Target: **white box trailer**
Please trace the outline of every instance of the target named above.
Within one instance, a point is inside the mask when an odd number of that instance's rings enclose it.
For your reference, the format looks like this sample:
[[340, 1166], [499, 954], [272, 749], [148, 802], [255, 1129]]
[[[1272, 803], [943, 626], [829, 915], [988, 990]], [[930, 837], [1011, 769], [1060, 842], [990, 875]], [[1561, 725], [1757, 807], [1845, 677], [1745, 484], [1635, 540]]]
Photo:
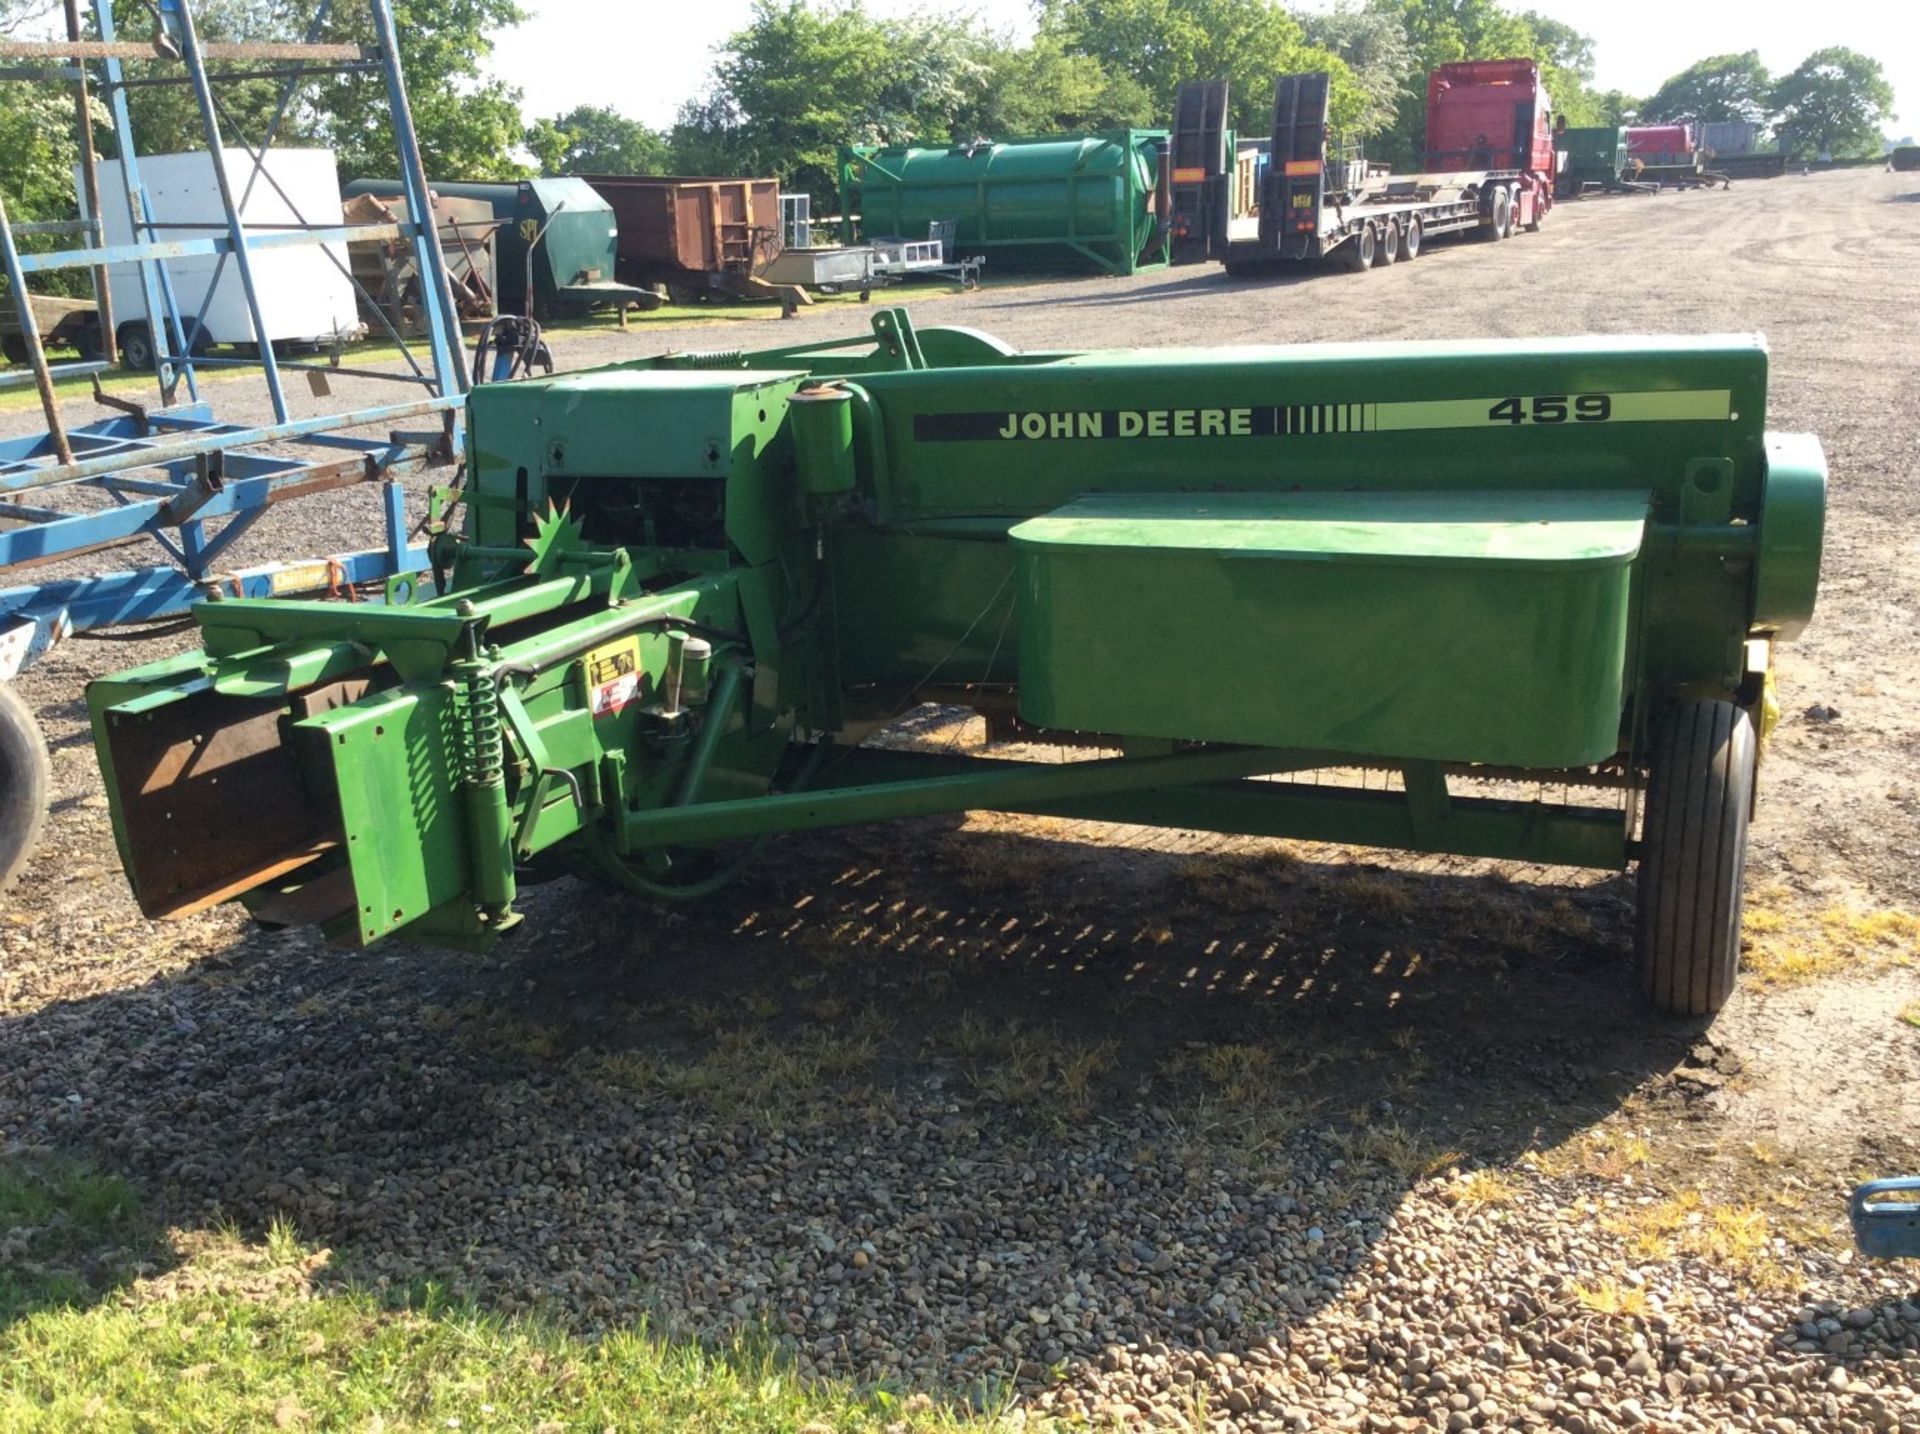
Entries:
[[[267, 338], [278, 348], [316, 348], [364, 335], [349, 272], [345, 242], [250, 250], [250, 258]], [[244, 223], [263, 232], [281, 232], [298, 225], [337, 227], [344, 223], [335, 158], [328, 150], [270, 148], [257, 174], [253, 155], [242, 148], [224, 150], [227, 170]], [[140, 157], [138, 172], [158, 241], [227, 235], [227, 221], [208, 151]], [[170, 281], [183, 333], [205, 304], [201, 346], [252, 344], [255, 339], [236, 263], [229, 257], [207, 303], [220, 255], [198, 255], [161, 261]], [[137, 264], [128, 262], [110, 265], [109, 282], [118, 340], [129, 367], [149, 367], [152, 351]], [[106, 245], [135, 243], [119, 161], [101, 161], [100, 180]]]

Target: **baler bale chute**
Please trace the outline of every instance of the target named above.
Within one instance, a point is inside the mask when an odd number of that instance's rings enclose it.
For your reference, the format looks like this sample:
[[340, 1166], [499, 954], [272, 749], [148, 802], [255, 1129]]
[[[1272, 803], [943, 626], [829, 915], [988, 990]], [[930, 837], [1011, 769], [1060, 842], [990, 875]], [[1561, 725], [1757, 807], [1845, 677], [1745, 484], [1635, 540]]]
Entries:
[[[143, 911], [168, 917], [238, 898], [266, 923], [317, 923], [348, 946], [392, 935], [483, 949], [516, 923], [523, 881], [576, 869], [659, 899], [703, 900], [777, 833], [979, 808], [1639, 871], [1641, 983], [1658, 1009], [1701, 1015], [1725, 1002], [1737, 967], [1742, 862], [1775, 642], [1795, 636], [1813, 610], [1824, 511], [1825, 465], [1816, 439], [1766, 431], [1767, 349], [1751, 336], [1019, 353], [969, 329], [916, 330], [889, 309], [866, 338], [769, 351], [673, 356], [474, 392], [464, 523], [437, 536], [438, 594], [359, 605], [226, 600], [197, 608], [206, 647], [95, 683], [89, 696], [120, 849]], [[863, 746], [867, 737], [924, 700], [971, 706], [1026, 743], [1060, 743], [1081, 759], [1037, 761]], [[1309, 774], [1360, 766], [1395, 778], [1345, 786]]]

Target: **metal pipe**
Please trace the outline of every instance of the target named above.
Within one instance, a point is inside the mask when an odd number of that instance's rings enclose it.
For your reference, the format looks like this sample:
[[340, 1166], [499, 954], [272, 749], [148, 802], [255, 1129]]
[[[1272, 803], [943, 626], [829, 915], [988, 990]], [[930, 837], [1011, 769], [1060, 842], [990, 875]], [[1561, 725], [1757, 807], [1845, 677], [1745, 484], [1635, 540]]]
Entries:
[[[101, 213], [99, 181], [88, 86], [84, 68], [79, 68], [75, 86], [76, 127], [80, 150], [80, 168], [87, 213], [97, 222]], [[110, 364], [118, 362], [117, 345], [108, 269], [103, 263], [95, 267], [93, 281], [103, 357]], [[69, 41], [79, 41], [82, 35], [78, 0], [64, 0], [64, 10]]]
[[242, 214], [237, 204], [227, 167], [222, 136], [190, 3], [181, 3], [177, 11], [181, 52], [187, 66], [209, 149], [209, 158], [225, 211], [234, 264], [238, 272], [275, 418], [284, 425], [290, 418], [258, 292]]
[[5, 206], [4, 196], [0, 196], [0, 247], [19, 320], [23, 342], [26, 348], [52, 441], [62, 464], [73, 464], [73, 451], [59, 415], [58, 404], [20, 259]]
[[[327, 415], [256, 428], [221, 432], [145, 452], [134, 466], [150, 467], [225, 449], [276, 442], [337, 429], [351, 428], [443, 411], [458, 406], [459, 398], [442, 396], [339, 415]], [[57, 466], [0, 474], [0, 492], [21, 492], [116, 472], [129, 466], [126, 452], [118, 451], [99, 458], [75, 461], [68, 459]]]
[[722, 736], [731, 717], [744, 683], [744, 670], [739, 663], [724, 663], [707, 705], [703, 725], [688, 758], [686, 767], [669, 804], [676, 807], [696, 802]]
[[[312, 44], [277, 42], [218, 42], [195, 48], [204, 60], [316, 61], [377, 61], [378, 55], [364, 46], [349, 44]], [[164, 62], [173, 58], [157, 52], [151, 44], [133, 42], [0, 40], [0, 58], [68, 58], [76, 60], [103, 59]], [[181, 59], [192, 66], [185, 43]], [[184, 14], [182, 28], [187, 28]]]
[[424, 292], [432, 294], [432, 306], [438, 309], [438, 322], [429, 316], [428, 330], [435, 374], [441, 381], [441, 394], [463, 394], [471, 387], [463, 365], [454, 362], [454, 351], [460, 331], [459, 317], [431, 203], [431, 197], [399, 61], [399, 51], [390, 0], [369, 0], [389, 99], [404, 188], [408, 197], [409, 217], [414, 226], [415, 257]]
[[[126, 95], [122, 86], [124, 71], [119, 58], [106, 58], [103, 64], [103, 91], [108, 99], [121, 175], [120, 196], [125, 205], [128, 233], [138, 240], [143, 219], [150, 219], [139, 175], [138, 156]], [[179, 375], [171, 364], [175, 352], [163, 318], [171, 316], [178, 322], [166, 270], [142, 258], [136, 264], [141, 296], [155, 350], [155, 371], [157, 387], [164, 403], [172, 404]], [[112, 42], [115, 38], [113, 7], [109, 0], [96, 0], [93, 13], [103, 41]], [[189, 390], [197, 399], [197, 389], [190, 368], [185, 375]], [[102, 248], [106, 231], [103, 212], [92, 216], [101, 223]]]

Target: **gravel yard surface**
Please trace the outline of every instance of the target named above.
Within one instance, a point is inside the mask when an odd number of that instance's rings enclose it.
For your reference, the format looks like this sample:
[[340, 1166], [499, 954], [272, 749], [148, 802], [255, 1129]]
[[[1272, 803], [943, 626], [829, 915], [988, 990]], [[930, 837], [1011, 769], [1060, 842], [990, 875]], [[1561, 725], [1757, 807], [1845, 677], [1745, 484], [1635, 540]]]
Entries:
[[[1773, 346], [1770, 426], [1820, 433], [1834, 472], [1821, 611], [1778, 664], [1786, 716], [1766, 761], [1749, 878], [1755, 978], [1712, 1026], [1649, 1022], [1629, 989], [1630, 883], [1556, 870], [976, 814], [784, 841], [746, 880], [695, 909], [665, 910], [567, 878], [532, 891], [523, 934], [485, 960], [393, 943], [342, 954], [306, 933], [261, 934], [228, 909], [158, 926], [138, 917], [120, 877], [79, 694], [87, 678], [169, 652], [186, 638], [65, 645], [22, 680], [54, 744], [56, 800], [43, 852], [0, 914], [0, 1152], [58, 1151], [127, 1177], [181, 1231], [286, 1218], [333, 1254], [325, 1279], [396, 1288], [432, 1279], [497, 1311], [540, 1311], [589, 1336], [647, 1321], [681, 1339], [768, 1328], [807, 1374], [871, 1380], [1021, 1422], [1231, 1429], [1920, 1429], [1920, 1270], [1855, 1259], [1844, 1230], [1845, 1191], [1863, 1175], [1920, 1171], [1920, 743], [1912, 633], [1920, 617], [1920, 341], [1915, 176], [1852, 171], [1565, 206], [1509, 245], [1444, 245], [1391, 270], [1232, 283], [1210, 268], [910, 299], [917, 324], [966, 323], [1025, 347], [1762, 330]], [[838, 304], [801, 317], [554, 335], [563, 367], [686, 347], [761, 347], [859, 331], [866, 311]], [[235, 561], [332, 551], [372, 540], [371, 493], [289, 506]], [[223, 413], [250, 417], [251, 388], [219, 384]], [[341, 380], [333, 401], [378, 402], [377, 386]], [[976, 741], [963, 724], [915, 740]]]

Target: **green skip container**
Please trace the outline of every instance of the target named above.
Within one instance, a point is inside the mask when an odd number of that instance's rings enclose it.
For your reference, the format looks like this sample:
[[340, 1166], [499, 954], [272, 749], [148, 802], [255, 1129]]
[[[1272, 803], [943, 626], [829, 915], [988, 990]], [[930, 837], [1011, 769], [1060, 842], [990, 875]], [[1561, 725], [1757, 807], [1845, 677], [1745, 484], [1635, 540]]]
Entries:
[[984, 253], [991, 264], [1014, 268], [1092, 267], [1120, 275], [1165, 264], [1160, 156], [1168, 137], [1167, 130], [1119, 129], [1081, 135], [1004, 141], [980, 141], [948, 148], [851, 146], [840, 151], [839, 178], [844, 242], [853, 243], [852, 217], [868, 240], [884, 237], [926, 239], [933, 225], [954, 223], [954, 250], [947, 257]]
[[1641, 550], [1649, 496], [1629, 491], [1377, 492], [1094, 494], [1014, 526], [1021, 717], [1043, 727], [1141, 737], [1215, 741], [1373, 756], [1543, 768], [1577, 767], [1603, 761], [1620, 749], [1632, 566]]

